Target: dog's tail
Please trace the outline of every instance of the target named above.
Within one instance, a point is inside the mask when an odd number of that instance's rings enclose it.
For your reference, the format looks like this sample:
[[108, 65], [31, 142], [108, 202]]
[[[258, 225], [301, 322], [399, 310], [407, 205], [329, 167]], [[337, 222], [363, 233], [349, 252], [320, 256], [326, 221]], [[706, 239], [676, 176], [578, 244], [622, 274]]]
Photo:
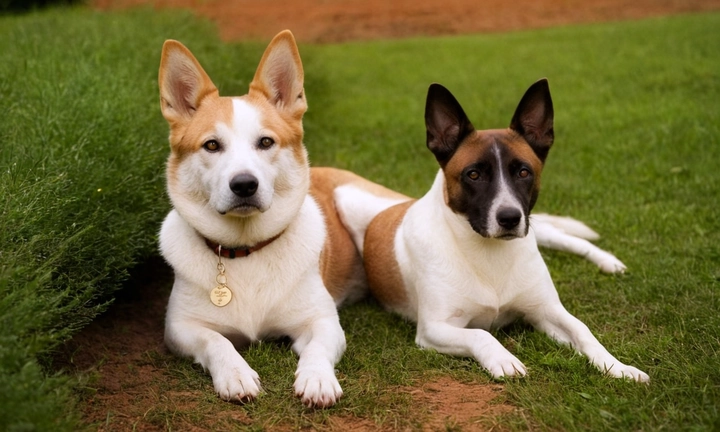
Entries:
[[335, 205], [341, 220], [350, 234], [357, 249], [362, 257], [365, 234], [369, 224], [379, 213], [397, 204], [411, 200], [411, 198], [396, 192], [358, 176], [356, 181], [338, 186], [334, 191]]
[[599, 239], [600, 235], [582, 222], [570, 217], [550, 215], [548, 214], [531, 214], [531, 220], [535, 225], [546, 224], [550, 225], [564, 233], [569, 235], [591, 241], [595, 241]]

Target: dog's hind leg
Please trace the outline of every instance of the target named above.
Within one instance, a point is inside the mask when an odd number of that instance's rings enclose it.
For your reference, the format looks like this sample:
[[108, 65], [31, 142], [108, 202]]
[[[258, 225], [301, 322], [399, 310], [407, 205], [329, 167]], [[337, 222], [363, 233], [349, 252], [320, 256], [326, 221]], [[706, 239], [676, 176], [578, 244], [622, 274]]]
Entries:
[[[373, 219], [380, 213], [388, 208], [411, 199], [400, 194], [390, 191], [393, 195], [380, 196], [355, 184], [348, 184], [337, 187], [334, 192], [334, 198], [336, 207], [343, 224], [350, 233], [354, 243], [360, 254], [362, 255], [365, 235], [368, 226]], [[367, 183], [372, 184], [368, 180]]]
[[554, 304], [537, 310], [531, 314], [526, 315], [525, 319], [535, 327], [557, 341], [571, 345], [574, 349], [586, 356], [600, 371], [610, 376], [620, 378], [628, 378], [640, 382], [649, 382], [649, 376], [639, 369], [621, 362], [608, 352], [606, 348], [598, 341], [585, 324], [572, 315], [560, 304]]
[[620, 260], [610, 253], [601, 249], [588, 241], [600, 238], [597, 234], [583, 223], [571, 218], [540, 214], [531, 216], [531, 227], [534, 231], [537, 242], [539, 246], [572, 253], [582, 256], [597, 265], [604, 273], [623, 273], [627, 268]]
[[541, 213], [533, 213], [531, 216], [531, 224], [547, 224], [552, 226], [569, 235], [591, 241], [599, 240], [600, 235], [584, 223], [576, 219], [570, 217], [553, 215]]

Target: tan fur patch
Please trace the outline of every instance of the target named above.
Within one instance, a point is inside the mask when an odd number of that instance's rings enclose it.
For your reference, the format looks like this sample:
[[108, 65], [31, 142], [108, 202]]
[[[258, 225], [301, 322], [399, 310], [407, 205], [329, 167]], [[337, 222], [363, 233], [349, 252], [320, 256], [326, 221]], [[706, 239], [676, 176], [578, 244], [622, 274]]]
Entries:
[[378, 197], [391, 199], [406, 200], [412, 199], [407, 196], [364, 178], [356, 174], [346, 170], [330, 168], [313, 168], [312, 170], [317, 172], [319, 176], [321, 172], [325, 178], [333, 177], [331, 181], [337, 186], [346, 185], [352, 185], [360, 189], [368, 192]]
[[446, 182], [446, 187], [444, 192], [445, 204], [449, 206], [451, 202], [458, 202], [463, 193], [461, 179], [463, 170], [469, 165], [477, 161], [478, 155], [487, 152], [489, 148], [494, 142], [490, 136], [483, 134], [483, 131], [477, 131], [468, 137], [460, 144], [450, 160], [448, 161], [443, 170]]
[[370, 289], [374, 297], [384, 305], [391, 308], [403, 307], [407, 302], [407, 295], [398, 264], [395, 256], [394, 241], [397, 230], [407, 211], [415, 201], [411, 200], [391, 207], [376, 216], [370, 224], [365, 236], [364, 261]]
[[298, 164], [307, 164], [306, 152], [303, 143], [303, 136], [304, 132], [301, 118], [297, 118], [289, 113], [277, 109], [277, 107], [269, 102], [263, 95], [256, 92], [253, 92], [243, 97], [249, 103], [258, 109], [261, 113], [261, 120], [264, 128], [272, 131], [279, 137], [278, 145], [291, 148], [294, 156]]
[[351, 184], [372, 193], [376, 196], [395, 199], [409, 199], [408, 197], [365, 179], [351, 172], [333, 168], [322, 168], [311, 168], [311, 184], [310, 193], [319, 204], [325, 216], [326, 226], [328, 233], [320, 261], [321, 272], [325, 285], [335, 300], [343, 299], [354, 293], [349, 292], [353, 287], [353, 283], [364, 279], [364, 272], [361, 258], [355, 247], [351, 237], [345, 228], [340, 219], [335, 206], [333, 192], [339, 186]]
[[350, 235], [344, 227], [335, 208], [333, 193], [335, 188], [347, 182], [347, 176], [345, 171], [329, 168], [312, 168], [310, 193], [319, 205], [325, 217], [327, 233], [324, 247], [320, 257], [320, 268], [323, 281], [327, 289], [336, 301], [345, 299], [349, 294], [353, 280], [358, 280], [362, 278], [362, 263], [361, 258], [355, 247]]
[[202, 103], [193, 116], [186, 121], [181, 122], [177, 122], [171, 126], [170, 135], [170, 143], [172, 152], [181, 159], [187, 154], [195, 152], [201, 149], [204, 142], [216, 127], [217, 123], [223, 123], [231, 125], [233, 116], [232, 98], [228, 97], [207, 97]]
[[204, 142], [215, 129], [218, 122], [222, 122], [231, 125], [233, 113], [232, 98], [211, 96], [206, 98], [193, 116], [185, 121], [176, 121], [171, 124], [170, 139], [171, 153], [168, 160], [167, 169], [167, 176], [168, 182], [175, 182], [177, 178], [177, 171], [179, 166], [188, 155], [200, 150]]

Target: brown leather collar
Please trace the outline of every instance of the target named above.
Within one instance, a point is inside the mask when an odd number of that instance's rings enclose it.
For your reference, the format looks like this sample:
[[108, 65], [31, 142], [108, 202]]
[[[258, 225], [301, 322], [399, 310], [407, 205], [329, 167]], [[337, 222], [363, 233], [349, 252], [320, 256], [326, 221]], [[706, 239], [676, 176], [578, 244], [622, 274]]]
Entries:
[[245, 257], [253, 253], [258, 251], [271, 243], [281, 236], [284, 233], [282, 232], [277, 235], [269, 239], [256, 244], [253, 247], [243, 246], [232, 248], [227, 248], [206, 238], [205, 243], [215, 254], [223, 257], [232, 259], [241, 257]]

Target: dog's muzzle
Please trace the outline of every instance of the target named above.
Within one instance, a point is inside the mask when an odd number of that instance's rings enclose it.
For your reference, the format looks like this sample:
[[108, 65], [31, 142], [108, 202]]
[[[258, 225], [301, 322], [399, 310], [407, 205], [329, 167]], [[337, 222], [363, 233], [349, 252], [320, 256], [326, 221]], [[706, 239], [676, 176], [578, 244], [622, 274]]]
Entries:
[[521, 238], [527, 236], [528, 226], [527, 219], [521, 209], [514, 207], [501, 207], [496, 213], [494, 217], [490, 215], [488, 219], [476, 218], [468, 218], [468, 221], [475, 232], [486, 238], [505, 240], [511, 240], [517, 238]]

